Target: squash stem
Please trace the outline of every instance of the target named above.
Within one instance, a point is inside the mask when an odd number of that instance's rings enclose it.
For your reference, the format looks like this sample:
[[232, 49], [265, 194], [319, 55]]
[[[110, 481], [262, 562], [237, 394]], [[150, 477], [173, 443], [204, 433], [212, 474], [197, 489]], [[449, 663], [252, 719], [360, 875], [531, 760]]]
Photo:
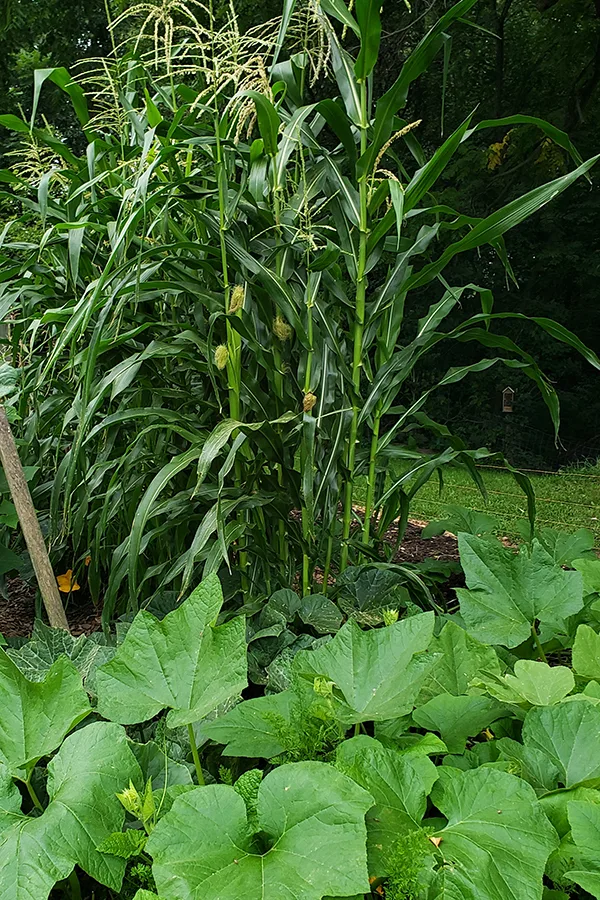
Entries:
[[191, 747], [193, 760], [195, 765], [198, 783], [200, 786], [204, 786], [205, 782], [199, 756], [192, 724], [188, 724], [188, 734]]
[[535, 622], [531, 627], [532, 635], [534, 639], [535, 644], [537, 648], [540, 659], [547, 664], [547, 658], [541, 644], [539, 636], [535, 627]]
[[27, 790], [32, 801], [36, 809], [42, 812], [44, 811], [43, 807], [29, 779], [25, 783]]
[[68, 882], [70, 890], [71, 900], [82, 900], [82, 896], [80, 883], [77, 875], [75, 869], [71, 873], [68, 878]]

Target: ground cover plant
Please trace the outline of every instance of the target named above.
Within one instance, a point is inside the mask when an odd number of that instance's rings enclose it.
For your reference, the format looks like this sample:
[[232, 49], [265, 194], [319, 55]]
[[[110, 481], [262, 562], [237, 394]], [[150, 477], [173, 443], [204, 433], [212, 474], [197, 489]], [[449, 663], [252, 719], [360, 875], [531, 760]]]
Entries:
[[[0, 120], [24, 141], [16, 165], [2, 174], [7, 199], [22, 203], [23, 217], [3, 230], [2, 313], [13, 317], [6, 338], [22, 374], [16, 410], [28, 460], [54, 475], [36, 484], [36, 501], [46, 520], [55, 561], [97, 600], [103, 599], [104, 624], [147, 603], [172, 604], [190, 588], [193, 571], [220, 572], [229, 599], [259, 601], [299, 580], [304, 595], [355, 563], [381, 554], [381, 539], [392, 518], [405, 527], [410, 501], [429, 478], [450, 464], [465, 469], [482, 490], [477, 461], [503, 462], [484, 448], [470, 448], [425, 412], [434, 392], [497, 365], [520, 371], [538, 387], [558, 428], [559, 410], [555, 390], [530, 355], [501, 332], [507, 312], [495, 312], [490, 290], [476, 284], [452, 285], [452, 261], [460, 254], [490, 247], [514, 278], [503, 236], [591, 170], [596, 158], [583, 162], [566, 133], [528, 115], [481, 121], [470, 111], [436, 149], [419, 144], [419, 120], [402, 119], [411, 87], [450, 47], [451, 30], [468, 28], [472, 0], [453, 5], [410, 52], [393, 86], [374, 104], [371, 89], [378, 56], [382, 18], [376, 5], [361, 2], [352, 13], [340, 2], [284, 4], [281, 18], [242, 35], [233, 11], [218, 19], [209, 6], [169, 2], [132, 7], [110, 25], [115, 48], [110, 58], [87, 61], [73, 79], [64, 69], [37, 70], [31, 122], [9, 115]], [[479, 220], [436, 201], [435, 186], [464, 144], [509, 127], [530, 129], [552, 141], [571, 169]], [[79, 118], [87, 148], [82, 155], [36, 118], [37, 103], [48, 81], [66, 92]], [[427, 354], [436, 347], [455, 343], [480, 346], [481, 356], [427, 381]], [[598, 359], [576, 336], [549, 319], [514, 314], [520, 322], [565, 343], [598, 368]], [[424, 456], [413, 437], [433, 433], [439, 450]], [[359, 477], [365, 478], [364, 512], [353, 509], [353, 494]], [[411, 463], [390, 485], [384, 479], [396, 458]], [[513, 474], [527, 494], [528, 517], [533, 518], [534, 496], [525, 478]], [[11, 239], [11, 229], [31, 224], [33, 240]], [[407, 308], [421, 311], [416, 328], [402, 325]], [[462, 320], [444, 328], [450, 314], [462, 309]]]
[[[77, 640], [43, 627], [28, 645], [0, 650], [0, 683], [4, 707], [0, 730], [0, 887], [6, 900], [63, 897], [264, 900], [385, 896], [389, 900], [446, 896], [489, 899], [600, 897], [600, 560], [588, 556], [561, 567], [537, 538], [515, 551], [490, 535], [458, 535], [467, 587], [457, 590], [458, 606], [438, 613], [407, 602], [384, 609], [380, 623], [371, 628], [350, 614], [334, 636], [312, 636], [312, 648], [281, 652], [265, 689], [248, 680], [247, 643], [252, 618], [227, 613], [217, 575], [207, 577], [178, 608], [159, 619], [142, 610], [99, 655], [97, 638]], [[274, 597], [273, 606], [283, 609], [283, 597]]]

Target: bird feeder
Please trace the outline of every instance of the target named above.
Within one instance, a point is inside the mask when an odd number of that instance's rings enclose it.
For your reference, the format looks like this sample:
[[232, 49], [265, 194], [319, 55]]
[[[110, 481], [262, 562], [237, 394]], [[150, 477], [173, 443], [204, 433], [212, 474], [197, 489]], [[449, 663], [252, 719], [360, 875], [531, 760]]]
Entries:
[[503, 413], [512, 413], [514, 410], [514, 402], [515, 390], [510, 387], [506, 387], [502, 392], [502, 409]]

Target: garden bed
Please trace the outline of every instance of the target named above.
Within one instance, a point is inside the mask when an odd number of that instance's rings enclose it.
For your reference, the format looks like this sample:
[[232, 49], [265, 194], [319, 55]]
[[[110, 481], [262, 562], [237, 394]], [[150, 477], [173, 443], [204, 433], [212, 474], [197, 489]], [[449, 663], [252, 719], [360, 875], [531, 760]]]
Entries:
[[[25, 637], [31, 634], [36, 616], [36, 592], [35, 587], [19, 578], [7, 579], [6, 586], [7, 597], [0, 597], [0, 633], [5, 637]], [[67, 610], [70, 628], [73, 635], [89, 634], [100, 629], [101, 609], [95, 606], [89, 599], [80, 604], [75, 598]]]
[[[6, 589], [7, 597], [0, 597], [0, 633], [6, 637], [25, 637], [31, 634], [35, 619], [35, 588], [20, 578], [7, 579]], [[421, 538], [421, 532], [426, 523], [422, 521], [411, 521], [408, 525], [402, 542], [394, 558], [396, 563], [416, 563], [431, 558], [441, 561], [455, 561], [459, 559], [457, 539], [448, 533], [425, 540]], [[74, 635], [89, 634], [101, 628], [101, 606], [96, 607], [89, 599], [80, 602], [76, 593], [67, 611], [71, 630]], [[392, 526], [387, 533], [386, 538], [391, 544], [395, 544], [397, 537], [397, 530]]]

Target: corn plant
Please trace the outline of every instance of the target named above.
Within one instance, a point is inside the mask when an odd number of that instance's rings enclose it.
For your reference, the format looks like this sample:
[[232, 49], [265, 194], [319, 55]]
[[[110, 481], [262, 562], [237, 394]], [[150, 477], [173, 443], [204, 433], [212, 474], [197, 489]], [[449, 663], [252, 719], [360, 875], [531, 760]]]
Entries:
[[[395, 83], [375, 104], [371, 95], [381, 30], [379, 5], [357, 0], [353, 13], [339, 0], [284, 4], [281, 20], [241, 35], [233, 11], [222, 26], [203, 4], [173, 2], [135, 7], [112, 23], [114, 56], [87, 62], [74, 80], [62, 69], [37, 72], [34, 97], [50, 78], [71, 96], [89, 144], [82, 158], [48, 130], [31, 123], [5, 115], [0, 122], [52, 151], [52, 166], [32, 180], [8, 170], [0, 177], [44, 231], [40, 242], [11, 241], [10, 224], [3, 233], [2, 311], [14, 311], [8, 339], [25, 374], [19, 409], [31, 462], [42, 461], [50, 480], [38, 488], [38, 504], [45, 507], [56, 554], [68, 555], [75, 571], [86, 572], [93, 597], [104, 597], [104, 616], [184, 593], [200, 560], [204, 574], [231, 569], [228, 591], [259, 598], [298, 580], [305, 595], [351, 563], [386, 560], [383, 534], [396, 518], [401, 536], [415, 491], [446, 465], [464, 466], [484, 491], [477, 462], [492, 455], [484, 448], [470, 448], [425, 412], [431, 392], [495, 365], [517, 368], [536, 382], [558, 429], [559, 407], [556, 392], [533, 358], [494, 327], [510, 314], [494, 312], [491, 292], [483, 285], [453, 286], [444, 273], [456, 255], [489, 245], [512, 274], [503, 236], [589, 171], [597, 158], [583, 162], [567, 135], [542, 120], [524, 116], [477, 122], [471, 113], [428, 158], [418, 140], [419, 120], [403, 119], [411, 86], [447, 44], [452, 27], [468, 27], [466, 16], [477, 0], [459, 0], [408, 55]], [[573, 160], [572, 170], [479, 220], [436, 201], [435, 184], [463, 143], [484, 129], [535, 125]], [[420, 393], [411, 387], [415, 372], [426, 370], [428, 351], [442, 341], [477, 342], [482, 348], [481, 360], [452, 369]], [[577, 350], [596, 368], [600, 363], [575, 335], [549, 319], [515, 314]], [[431, 456], [410, 449], [409, 437], [416, 428], [432, 431], [447, 447]], [[429, 303], [414, 333], [403, 326], [407, 301], [423, 307], [423, 288]], [[358, 476], [367, 477], [365, 510], [353, 507], [353, 490]], [[400, 478], [386, 482], [390, 459], [411, 461]], [[465, 310], [461, 323], [444, 329], [444, 321], [460, 302]], [[524, 476], [514, 473], [527, 495], [533, 519], [533, 495]], [[330, 75], [335, 89], [322, 99], [322, 78]], [[346, 48], [347, 35], [360, 46], [355, 59]]]

